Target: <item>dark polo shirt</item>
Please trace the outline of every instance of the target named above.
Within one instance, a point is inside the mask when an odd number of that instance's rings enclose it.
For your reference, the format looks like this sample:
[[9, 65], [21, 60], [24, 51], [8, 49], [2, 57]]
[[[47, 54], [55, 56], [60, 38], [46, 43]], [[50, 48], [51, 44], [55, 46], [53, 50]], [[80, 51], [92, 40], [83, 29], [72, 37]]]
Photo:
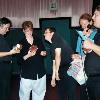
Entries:
[[[12, 69], [11, 65], [11, 61], [12, 57], [10, 56], [3, 56], [5, 57], [0, 57], [0, 79], [3, 80], [9, 80], [11, 75], [11, 69]], [[3, 35], [0, 35], [0, 52], [9, 52], [10, 50], [10, 48], [8, 44]], [[7, 84], [9, 84], [8, 82]]]
[[54, 60], [55, 58], [55, 49], [57, 48], [61, 48], [61, 62], [60, 66], [62, 66], [63, 67], [68, 65], [68, 67], [71, 61], [72, 61], [71, 56], [73, 54], [73, 50], [71, 48], [66, 42], [59, 34], [55, 33], [54, 34], [52, 38], [52, 47], [51, 45], [52, 49], [52, 56]]
[[[3, 35], [0, 35], [0, 52], [9, 52], [10, 50], [10, 48], [8, 44]], [[4, 57], [0, 57], [0, 62], [5, 61], [10, 61], [11, 60], [11, 56], [6, 56]]]
[[[87, 54], [86, 57], [84, 65], [85, 63], [85, 70], [88, 76], [89, 75], [100, 75], [100, 56], [98, 56], [93, 50], [92, 52]], [[100, 46], [100, 30], [99, 28], [94, 38], [94, 43]]]

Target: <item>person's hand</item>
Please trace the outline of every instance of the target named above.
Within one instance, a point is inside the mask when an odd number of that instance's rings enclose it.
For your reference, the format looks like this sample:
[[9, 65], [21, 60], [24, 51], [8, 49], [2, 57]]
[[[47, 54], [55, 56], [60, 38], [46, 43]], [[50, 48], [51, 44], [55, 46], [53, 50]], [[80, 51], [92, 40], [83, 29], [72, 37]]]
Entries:
[[56, 81], [59, 81], [60, 80], [58, 71], [55, 71], [55, 73], [53, 73], [51, 81], [51, 86], [54, 87], [56, 86]]
[[29, 51], [34, 52], [35, 52], [39, 49], [38, 48], [36, 45], [32, 45], [29, 49]]
[[29, 50], [28, 53], [29, 56], [30, 54], [30, 57], [35, 55], [36, 53], [36, 51], [33, 51]]
[[92, 47], [93, 42], [89, 40], [85, 40], [83, 43], [83, 48], [89, 49], [93, 48]]
[[89, 40], [85, 40], [83, 43], [83, 49], [85, 53], [89, 53], [93, 50], [92, 49], [93, 42]]
[[29, 57], [34, 56], [36, 53], [38, 49], [36, 45], [32, 45], [29, 49], [28, 53]]
[[45, 51], [41, 51], [40, 55], [42, 56], [46, 56], [47, 54], [47, 52]]
[[72, 58], [73, 60], [77, 59], [81, 59], [81, 56], [78, 54], [72, 54]]
[[16, 50], [17, 49], [21, 50], [22, 49], [22, 45], [21, 44], [17, 44], [16, 46]]
[[13, 54], [20, 53], [20, 49], [16, 49], [16, 47], [14, 47], [11, 51], [10, 49], [10, 54]]
[[36, 51], [32, 52], [34, 51], [29, 50], [27, 54], [24, 56], [23, 57], [24, 60], [28, 59], [30, 57], [34, 56], [36, 53]]
[[55, 78], [52, 78], [51, 82], [51, 86], [54, 87], [56, 86], [56, 82]]
[[84, 53], [86, 54], [91, 52], [93, 50], [89, 49], [83, 48]]

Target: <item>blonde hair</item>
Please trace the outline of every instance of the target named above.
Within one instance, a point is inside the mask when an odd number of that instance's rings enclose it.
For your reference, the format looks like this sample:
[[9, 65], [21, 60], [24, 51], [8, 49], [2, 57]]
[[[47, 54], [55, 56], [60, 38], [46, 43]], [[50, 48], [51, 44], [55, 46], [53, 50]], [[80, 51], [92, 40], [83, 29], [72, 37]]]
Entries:
[[24, 23], [23, 21], [22, 27], [25, 31], [27, 28], [31, 28], [32, 30], [33, 26], [33, 23], [30, 21], [25, 21]]

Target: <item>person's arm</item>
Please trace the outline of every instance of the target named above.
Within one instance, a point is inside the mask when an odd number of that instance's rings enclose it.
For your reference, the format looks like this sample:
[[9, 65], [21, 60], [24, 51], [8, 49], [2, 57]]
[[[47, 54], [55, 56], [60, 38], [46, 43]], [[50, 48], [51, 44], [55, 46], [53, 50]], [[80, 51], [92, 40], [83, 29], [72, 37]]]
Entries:
[[55, 59], [53, 61], [53, 71], [52, 75], [51, 86], [54, 87], [56, 86], [56, 80], [61, 80], [59, 79], [59, 75], [58, 71], [59, 73], [59, 68], [61, 60], [61, 48], [56, 48], [55, 51], [55, 58], [54, 56]]
[[20, 50], [18, 50], [15, 48], [13, 48], [13, 49], [7, 52], [0, 52], [0, 57], [2, 57], [12, 55], [18, 53], [20, 53]]
[[58, 74], [61, 61], [61, 48], [56, 48], [55, 51], [55, 61], [56, 73], [56, 80], [59, 80], [59, 74]]
[[11, 55], [13, 54], [9, 51], [10, 52], [0, 52], [0, 57], [9, 56], [7, 55]]
[[87, 41], [84, 41], [83, 46], [84, 48], [93, 50], [96, 54], [100, 56], [100, 46], [95, 44], [89, 40], [85, 40]]
[[53, 70], [51, 82], [51, 86], [54, 87], [56, 86], [56, 79], [55, 75], [56, 73], [55, 60], [53, 60]]

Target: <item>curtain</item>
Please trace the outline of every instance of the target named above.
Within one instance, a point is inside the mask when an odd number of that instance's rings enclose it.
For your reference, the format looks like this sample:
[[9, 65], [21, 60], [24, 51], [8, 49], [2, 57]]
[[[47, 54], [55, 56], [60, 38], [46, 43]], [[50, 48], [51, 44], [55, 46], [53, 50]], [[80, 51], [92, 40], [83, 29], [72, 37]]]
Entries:
[[[94, 0], [0, 0], [0, 17], [9, 17], [12, 21], [14, 29], [15, 28], [20, 28], [23, 21], [28, 20], [32, 21], [34, 25], [35, 28], [41, 27], [39, 25], [39, 18], [47, 18], [64, 17], [72, 17], [72, 24], [70, 25], [74, 26], [78, 26], [78, 21], [81, 14], [86, 12], [88, 13], [92, 13], [92, 1]], [[50, 3], [52, 2], [55, 1], [57, 5], [57, 10], [55, 11], [50, 11]]]

